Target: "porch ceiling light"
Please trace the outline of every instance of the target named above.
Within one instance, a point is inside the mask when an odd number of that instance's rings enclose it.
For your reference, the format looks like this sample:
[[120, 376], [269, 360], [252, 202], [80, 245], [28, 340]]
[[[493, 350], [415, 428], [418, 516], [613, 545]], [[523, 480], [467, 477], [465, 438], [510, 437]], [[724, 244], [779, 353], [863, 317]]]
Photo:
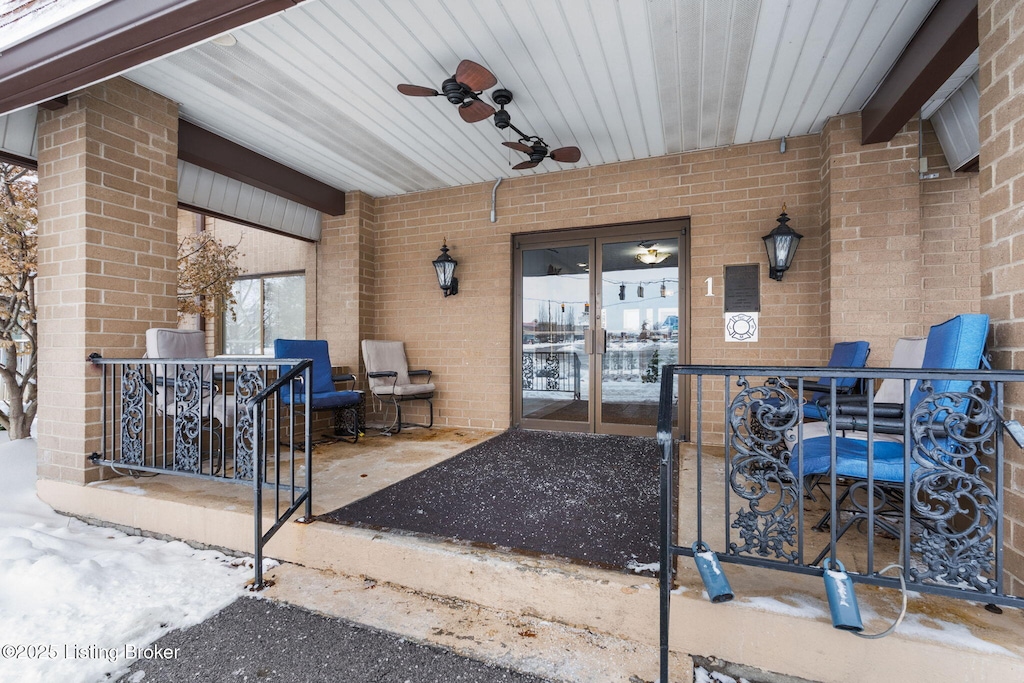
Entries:
[[667, 259], [671, 254], [663, 252], [658, 252], [656, 244], [648, 246], [643, 244], [639, 245], [646, 250], [636, 255], [636, 260], [647, 265], [654, 265], [659, 264]]
[[790, 268], [798, 245], [803, 236], [786, 225], [790, 219], [786, 213], [784, 204], [783, 210], [777, 220], [779, 224], [767, 235], [763, 236], [769, 262], [769, 274], [770, 278], [778, 281], [782, 280], [784, 272]]
[[445, 297], [458, 294], [458, 280], [453, 276], [458, 262], [449, 255], [445, 239], [441, 248], [441, 255], [432, 262], [435, 269], [439, 285]]

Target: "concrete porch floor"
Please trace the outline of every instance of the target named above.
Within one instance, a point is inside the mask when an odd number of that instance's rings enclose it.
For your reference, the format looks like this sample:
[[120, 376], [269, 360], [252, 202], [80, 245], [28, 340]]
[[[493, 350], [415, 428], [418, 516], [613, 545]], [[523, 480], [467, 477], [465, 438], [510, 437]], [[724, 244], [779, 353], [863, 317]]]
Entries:
[[[265, 596], [392, 631], [416, 640], [442, 645], [464, 654], [562, 681], [653, 681], [657, 675], [658, 584], [653, 578], [487, 549], [441, 539], [317, 523], [285, 525], [267, 546], [266, 554], [285, 563], [269, 572], [276, 583]], [[737, 600], [714, 606], [706, 600], [692, 562], [680, 560], [679, 585], [672, 603], [672, 681], [694, 681], [689, 655], [705, 656], [814, 681], [914, 680], [1024, 681], [1024, 614], [1012, 608], [994, 616], [977, 603], [912, 595], [907, 619], [893, 637], [869, 641], [831, 628], [820, 578], [725, 565]], [[250, 487], [161, 475], [150, 479], [123, 478], [81, 487], [41, 479], [38, 494], [56, 509], [94, 521], [252, 554], [252, 493]], [[358, 444], [319, 445], [314, 454], [314, 515], [338, 508], [452, 456], [495, 434], [489, 431], [437, 428], [432, 430], [412, 429], [391, 437], [369, 435]], [[883, 631], [899, 611], [899, 595], [894, 591], [858, 586], [867, 633]], [[685, 497], [692, 464], [684, 453], [680, 476]], [[721, 494], [704, 499], [705, 509], [721, 507]], [[705, 467], [704, 476], [714, 478], [714, 465]]]

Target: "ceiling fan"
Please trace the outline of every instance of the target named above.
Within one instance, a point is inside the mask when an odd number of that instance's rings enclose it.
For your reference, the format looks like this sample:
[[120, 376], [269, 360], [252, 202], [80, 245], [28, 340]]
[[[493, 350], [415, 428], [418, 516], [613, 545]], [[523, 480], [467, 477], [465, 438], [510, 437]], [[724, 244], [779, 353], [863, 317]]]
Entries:
[[529, 159], [513, 166], [514, 171], [535, 167], [546, 158], [550, 158], [558, 162], [567, 163], [574, 163], [579, 161], [581, 157], [581, 152], [579, 148], [574, 146], [557, 148], [549, 151], [549, 146], [538, 136], [522, 137], [519, 142], [502, 142], [504, 146], [529, 155]]
[[525, 133], [511, 123], [510, 115], [505, 109], [505, 105], [509, 104], [513, 98], [512, 93], [504, 88], [493, 91], [492, 98], [500, 107], [500, 111], [494, 114], [495, 125], [500, 129], [510, 128], [520, 136], [519, 142], [506, 141], [501, 144], [507, 147], [523, 153], [529, 155], [530, 159], [513, 166], [513, 170], [521, 170], [535, 167], [546, 158], [551, 158], [558, 162], [569, 163], [579, 162], [582, 153], [578, 147], [563, 147], [551, 150], [540, 136], [532, 136]]
[[485, 90], [497, 84], [497, 78], [484, 67], [469, 60], [462, 60], [453, 75], [442, 82], [440, 91], [428, 87], [406, 84], [397, 85], [398, 91], [407, 96], [424, 97], [443, 95], [453, 104], [458, 105], [461, 118], [468, 123], [474, 123], [487, 119], [495, 113], [495, 108], [479, 99], [479, 95]]

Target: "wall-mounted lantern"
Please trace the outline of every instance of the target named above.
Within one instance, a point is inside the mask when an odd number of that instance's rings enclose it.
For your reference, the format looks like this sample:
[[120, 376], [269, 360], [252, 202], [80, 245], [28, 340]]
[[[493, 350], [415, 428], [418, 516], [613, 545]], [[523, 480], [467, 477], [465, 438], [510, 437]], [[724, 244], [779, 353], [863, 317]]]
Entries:
[[763, 237], [769, 261], [769, 277], [781, 282], [784, 272], [790, 268], [798, 245], [803, 236], [786, 225], [790, 219], [786, 213], [784, 204], [783, 210], [778, 219], [778, 225], [767, 235]]
[[441, 255], [432, 262], [435, 269], [439, 285], [445, 297], [458, 294], [458, 279], [453, 276], [458, 262], [449, 255], [445, 239], [441, 248]]

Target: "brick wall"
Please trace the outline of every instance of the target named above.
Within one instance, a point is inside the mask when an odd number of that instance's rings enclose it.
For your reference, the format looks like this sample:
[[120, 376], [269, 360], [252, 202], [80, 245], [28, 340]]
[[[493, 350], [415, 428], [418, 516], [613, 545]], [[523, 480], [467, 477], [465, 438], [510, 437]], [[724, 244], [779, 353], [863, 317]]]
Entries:
[[107, 357], [137, 357], [143, 354], [145, 329], [155, 326], [175, 326], [176, 294], [177, 105], [123, 79], [115, 79], [70, 95], [68, 106], [54, 112], [42, 110], [39, 138], [39, 384], [38, 475], [82, 483], [101, 477], [99, 469], [87, 466], [86, 456], [98, 449], [100, 429], [99, 372], [84, 361], [87, 354], [96, 351]]
[[[702, 363], [767, 363], [788, 357], [811, 364], [823, 360], [819, 329], [819, 159], [817, 135], [791, 139], [784, 155], [775, 141], [507, 180], [498, 190], [497, 223], [489, 223], [491, 183], [377, 200], [377, 338], [405, 339], [412, 365], [433, 369], [438, 387], [438, 420], [448, 424], [500, 428], [509, 425], [511, 413], [511, 235], [544, 231], [691, 216], [691, 289], [703, 293], [705, 278], [713, 277], [715, 297], [692, 296], [691, 361]], [[762, 263], [761, 341], [757, 344], [724, 344], [721, 289], [725, 264]], [[762, 238], [772, 227], [785, 202], [794, 227], [806, 236], [794, 265], [781, 283], [768, 280]], [[430, 264], [445, 237], [459, 265], [460, 294], [444, 300]]]
[[[947, 268], [942, 253], [969, 246], [972, 217], [977, 215], [977, 179], [969, 174], [922, 184], [918, 179], [916, 119], [890, 143], [861, 147], [859, 114], [830, 120], [822, 134], [788, 139], [785, 155], [773, 141], [505, 180], [498, 190], [497, 223], [489, 223], [491, 183], [378, 199], [375, 203], [373, 336], [406, 340], [412, 365], [433, 369], [438, 386], [438, 420], [447, 424], [501, 428], [510, 424], [512, 235], [689, 216], [691, 220], [691, 362], [715, 364], [821, 364], [835, 341], [864, 338], [872, 342], [871, 366], [886, 366], [897, 337], [925, 333], [928, 324], [975, 309], [979, 277], [967, 258], [954, 278], [940, 277]], [[725, 264], [760, 263], [762, 302], [760, 338], [757, 344], [723, 343], [722, 278]], [[792, 226], [804, 236], [792, 268], [780, 283], [769, 279], [762, 238], [772, 227], [785, 202]], [[459, 263], [460, 294], [446, 300], [438, 289], [431, 263], [445, 237]], [[924, 315], [921, 307], [928, 302], [953, 301]], [[701, 296], [711, 276], [715, 297]], [[721, 408], [709, 401], [706, 410]]]
[[926, 333], [929, 326], [949, 319], [951, 309], [958, 313], [979, 313], [981, 280], [980, 257], [979, 173], [953, 173], [949, 167], [930, 122], [925, 121], [924, 153], [928, 161], [928, 173], [937, 173], [939, 178], [920, 182], [921, 235], [922, 333]]
[[[332, 363], [348, 367], [350, 372], [360, 375], [360, 340], [374, 337], [372, 325], [377, 313], [374, 298], [374, 200], [361, 192], [353, 192], [346, 195], [346, 215], [324, 218], [322, 235], [317, 254], [319, 278], [316, 289], [317, 305], [321, 313], [317, 325], [317, 338], [326, 339], [330, 346]], [[380, 312], [390, 312], [390, 306]]]
[[[992, 317], [993, 327], [990, 342], [995, 368], [1024, 368], [1024, 225], [1020, 219], [1024, 209], [1024, 99], [1017, 94], [1024, 88], [1024, 15], [1016, 2], [981, 0], [979, 4], [980, 76], [979, 132], [981, 141], [980, 206], [981, 310]], [[1006, 481], [1011, 484], [1005, 503], [1009, 539], [1004, 566], [1011, 579], [1005, 590], [1012, 594], [1024, 594], [1024, 457], [1013, 443], [1007, 445]], [[1015, 386], [1006, 396], [1008, 412], [1018, 419], [1024, 418], [1024, 392]]]
[[850, 114], [829, 122], [826, 147], [828, 211], [828, 222], [824, 225], [828, 235], [828, 332], [832, 343], [843, 340], [866, 339], [871, 343], [871, 365], [887, 365], [897, 338], [921, 334], [921, 220], [917, 154], [918, 139], [916, 119], [905, 127], [890, 143], [861, 146], [860, 114]]

